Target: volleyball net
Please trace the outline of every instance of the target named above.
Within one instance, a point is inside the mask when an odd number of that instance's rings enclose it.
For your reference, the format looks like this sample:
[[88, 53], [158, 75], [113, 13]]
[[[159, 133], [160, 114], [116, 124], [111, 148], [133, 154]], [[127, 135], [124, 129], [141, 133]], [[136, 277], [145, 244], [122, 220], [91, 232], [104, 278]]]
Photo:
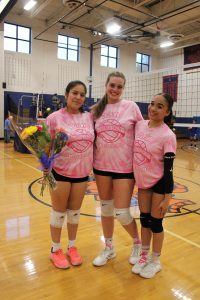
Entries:
[[[136, 74], [127, 77], [126, 87], [124, 91], [123, 98], [135, 101], [139, 106], [143, 115], [146, 117], [148, 105], [154, 95], [162, 92], [169, 93], [174, 99], [173, 112], [175, 125], [174, 126], [178, 132], [182, 133], [182, 137], [188, 137], [188, 128], [194, 126], [199, 127], [199, 139], [200, 137], [200, 87], [200, 63], [193, 64], [177, 66], [153, 71], [152, 72]], [[93, 77], [92, 84], [92, 97], [96, 100], [102, 97], [102, 94], [105, 89], [105, 78], [107, 78], [108, 73], [103, 72], [103, 73]], [[196, 126], [192, 122], [194, 118], [196, 122]]]

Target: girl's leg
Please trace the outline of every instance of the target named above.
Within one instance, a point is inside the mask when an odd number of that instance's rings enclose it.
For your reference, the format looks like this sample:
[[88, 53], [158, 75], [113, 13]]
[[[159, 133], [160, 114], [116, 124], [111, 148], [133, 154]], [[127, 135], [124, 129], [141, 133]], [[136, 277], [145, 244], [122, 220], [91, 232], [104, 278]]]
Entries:
[[52, 242], [52, 247], [51, 251], [50, 258], [56, 267], [65, 269], [69, 268], [69, 264], [60, 248], [60, 244], [61, 234], [62, 228], [66, 214], [67, 206], [68, 199], [71, 187], [71, 184], [67, 182], [63, 182], [59, 181], [57, 183], [57, 189], [55, 190], [50, 189], [51, 200], [52, 204], [52, 208], [50, 220], [50, 227]]
[[151, 239], [152, 233], [151, 234], [150, 223], [150, 214], [152, 202], [152, 190], [149, 189], [145, 190], [139, 189], [138, 192], [138, 200], [140, 212], [141, 232], [142, 245], [140, 254], [140, 258], [132, 268], [132, 272], [136, 274], [139, 274], [143, 268], [147, 265]]
[[87, 182], [82, 182], [78, 183], [72, 183], [71, 188], [70, 194], [69, 196], [67, 216], [68, 217], [67, 222], [68, 237], [71, 241], [76, 239], [77, 231], [79, 222], [80, 210], [82, 204], [86, 189], [87, 185]]
[[164, 195], [155, 193], [153, 193], [152, 204], [151, 215], [157, 224], [155, 222], [155, 226], [159, 229], [156, 230], [156, 229], [153, 231], [160, 231], [158, 232], [153, 232], [153, 242], [152, 249], [153, 253], [157, 253], [159, 256], [161, 253], [164, 237], [164, 233], [162, 225], [162, 219], [160, 216], [160, 205], [161, 203], [164, 199]]
[[105, 241], [105, 248], [103, 252], [98, 256], [94, 259], [93, 264], [96, 266], [101, 266], [106, 264], [108, 260], [116, 256], [113, 246], [112, 237], [113, 239], [114, 223], [114, 217], [113, 196], [113, 182], [111, 177], [109, 176], [103, 176], [95, 174], [95, 177], [99, 195], [100, 199], [101, 211], [101, 218], [103, 233]]
[[77, 249], [75, 246], [76, 239], [79, 222], [80, 214], [80, 210], [85, 193], [86, 187], [87, 187], [87, 183], [86, 181], [84, 182], [76, 183], [72, 183], [69, 197], [67, 215], [67, 220], [68, 240], [69, 238], [67, 254], [69, 257], [72, 265], [78, 265], [82, 264], [82, 258], [78, 253]]
[[130, 211], [131, 198], [132, 196], [134, 185], [134, 180], [132, 179], [115, 179], [117, 180], [113, 180], [113, 193], [114, 203], [116, 218], [132, 238], [133, 240], [133, 246], [130, 257], [129, 256], [129, 261], [131, 264], [135, 264], [137, 262], [139, 255], [141, 244], [141, 242], [139, 236], [137, 225], [135, 219], [131, 216]]
[[144, 190], [140, 189], [138, 191], [138, 197], [139, 207], [141, 214], [141, 230], [142, 246], [147, 247], [149, 250], [150, 246], [150, 245], [152, 234], [151, 230], [148, 224], [150, 216], [151, 209], [152, 203], [152, 197], [153, 193], [152, 190], [148, 189]]
[[[113, 180], [113, 190], [114, 206], [117, 211], [119, 208], [119, 212], [120, 214], [120, 209], [122, 209], [122, 212], [120, 217], [116, 216], [116, 217], [120, 222], [124, 228], [129, 234], [133, 239], [135, 239], [133, 238], [139, 239], [138, 228], [137, 230], [137, 225], [134, 219], [131, 218], [130, 213], [130, 209], [131, 199], [133, 191], [134, 185], [134, 180], [132, 179], [115, 179], [117, 180]], [[125, 210], [123, 212], [123, 209], [127, 209]], [[129, 223], [127, 224], [123, 224], [125, 223]], [[125, 219], [125, 221], [122, 220]], [[126, 221], [127, 218], [127, 222]]]
[[[57, 184], [57, 189], [55, 190], [50, 189], [51, 200], [52, 204], [51, 221], [50, 226], [52, 241], [56, 243], [60, 243], [61, 233], [62, 228], [61, 223], [64, 223], [64, 215], [66, 215], [68, 198], [70, 193], [71, 185], [69, 182], [64, 182], [58, 181]], [[63, 217], [61, 216], [60, 221], [59, 218], [59, 213], [62, 215], [63, 213]], [[56, 213], [58, 213], [58, 217], [56, 220]]]
[[141, 270], [140, 275], [145, 278], [151, 278], [155, 276], [155, 274], [161, 270], [160, 259], [161, 252], [163, 243], [164, 235], [162, 224], [162, 221], [160, 207], [161, 202], [164, 200], [164, 195], [155, 193], [154, 192], [152, 198], [151, 219], [151, 229], [153, 236], [152, 254], [150, 262]]
[[[113, 196], [112, 192], [113, 188], [112, 178], [108, 176], [105, 176], [95, 175], [96, 182], [99, 195], [101, 203], [101, 219], [103, 231], [104, 238], [107, 239], [112, 239], [113, 235], [114, 227], [114, 213], [112, 212]], [[108, 212], [106, 214], [106, 207]]]

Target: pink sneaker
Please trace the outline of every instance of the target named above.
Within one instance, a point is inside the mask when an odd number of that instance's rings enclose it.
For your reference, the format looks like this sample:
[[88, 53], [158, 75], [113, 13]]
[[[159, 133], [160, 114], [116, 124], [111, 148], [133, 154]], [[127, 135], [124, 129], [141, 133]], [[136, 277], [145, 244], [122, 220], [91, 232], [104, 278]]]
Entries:
[[70, 261], [73, 266], [77, 266], [82, 264], [83, 261], [81, 256], [79, 254], [76, 247], [70, 247], [67, 251], [66, 255], [67, 253], [67, 255], [70, 259]]
[[60, 249], [55, 252], [51, 252], [50, 255], [50, 259], [57, 268], [64, 269], [68, 269], [70, 266], [68, 261], [64, 255], [62, 250]]

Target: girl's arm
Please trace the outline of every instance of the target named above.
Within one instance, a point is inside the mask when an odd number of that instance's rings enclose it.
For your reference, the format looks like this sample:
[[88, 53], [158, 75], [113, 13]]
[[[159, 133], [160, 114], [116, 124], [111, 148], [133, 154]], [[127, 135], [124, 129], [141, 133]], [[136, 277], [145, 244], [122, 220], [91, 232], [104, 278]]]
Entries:
[[164, 156], [164, 174], [165, 190], [164, 201], [161, 203], [160, 208], [161, 217], [165, 217], [164, 216], [167, 211], [169, 204], [169, 202], [171, 198], [171, 194], [173, 190], [174, 185], [173, 174], [173, 164], [175, 156], [175, 153], [171, 152], [167, 152]]

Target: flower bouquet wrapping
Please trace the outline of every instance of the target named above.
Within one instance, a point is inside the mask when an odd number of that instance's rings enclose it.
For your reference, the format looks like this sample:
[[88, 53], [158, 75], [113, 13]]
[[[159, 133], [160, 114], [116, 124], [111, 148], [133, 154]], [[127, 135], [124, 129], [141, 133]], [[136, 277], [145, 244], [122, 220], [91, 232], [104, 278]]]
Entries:
[[39, 124], [33, 124], [36, 122], [30, 122], [30, 120], [20, 119], [20, 121], [12, 115], [10, 118], [12, 124], [15, 130], [19, 136], [23, 144], [27, 147], [29, 151], [33, 154], [39, 159], [41, 166], [41, 170], [50, 170], [47, 174], [43, 176], [41, 190], [40, 195], [44, 196], [43, 195], [44, 190], [47, 184], [51, 188], [55, 190], [56, 188], [56, 181], [51, 171], [55, 159], [59, 154], [64, 146], [65, 146], [68, 139], [67, 135], [63, 129], [57, 129], [54, 137], [52, 138], [48, 130], [48, 126], [43, 122]]

